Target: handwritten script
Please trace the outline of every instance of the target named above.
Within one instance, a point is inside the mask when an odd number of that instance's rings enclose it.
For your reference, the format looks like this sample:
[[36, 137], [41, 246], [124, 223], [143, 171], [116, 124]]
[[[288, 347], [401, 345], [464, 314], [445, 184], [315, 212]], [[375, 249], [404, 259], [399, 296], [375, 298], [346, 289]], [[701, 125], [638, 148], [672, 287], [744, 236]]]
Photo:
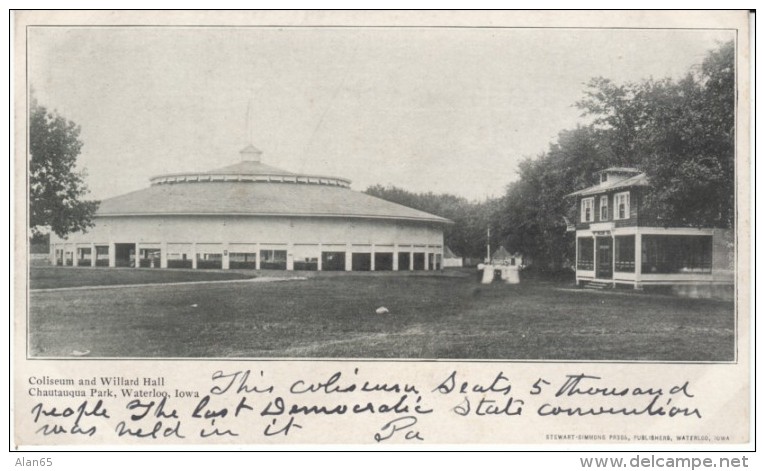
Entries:
[[480, 378], [455, 370], [446, 371], [437, 381], [400, 382], [393, 375], [385, 381], [367, 376], [358, 368], [347, 368], [326, 374], [304, 375], [283, 383], [270, 380], [266, 370], [218, 370], [208, 373], [201, 389], [169, 384], [164, 377], [109, 377], [75, 378], [30, 377], [28, 393], [35, 402], [27, 417], [38, 436], [70, 436], [82, 439], [113, 437], [141, 441], [200, 442], [265, 441], [300, 442], [302, 433], [313, 428], [329, 430], [370, 443], [421, 443], [429, 440], [425, 428], [432, 430], [435, 423], [448, 422], [456, 426], [463, 420], [510, 421], [531, 417], [538, 425], [552, 419], [615, 416], [634, 421], [646, 418], [693, 422], [702, 418], [702, 412], [695, 404], [695, 394], [689, 381], [682, 380], [672, 384], [617, 384], [597, 375], [581, 373], [516, 380], [510, 372], [500, 371]]

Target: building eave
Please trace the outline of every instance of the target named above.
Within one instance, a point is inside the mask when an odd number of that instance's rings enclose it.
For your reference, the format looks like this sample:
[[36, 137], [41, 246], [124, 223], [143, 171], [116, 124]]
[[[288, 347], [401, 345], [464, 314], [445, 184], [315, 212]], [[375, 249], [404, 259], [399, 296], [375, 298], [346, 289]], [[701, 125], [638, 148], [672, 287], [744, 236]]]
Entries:
[[627, 179], [618, 181], [613, 184], [601, 184], [588, 187], [568, 194], [564, 196], [565, 198], [577, 196], [589, 196], [612, 191], [635, 187], [642, 187], [651, 186], [644, 173], [634, 176]]
[[401, 216], [367, 215], [361, 214], [339, 214], [291, 213], [270, 213], [248, 212], [182, 212], [143, 212], [141, 213], [104, 213], [96, 214], [94, 218], [109, 217], [186, 217], [191, 216], [208, 217], [298, 217], [343, 219], [345, 218], [360, 219], [414, 221], [452, 225], [454, 222], [445, 218], [428, 218]]

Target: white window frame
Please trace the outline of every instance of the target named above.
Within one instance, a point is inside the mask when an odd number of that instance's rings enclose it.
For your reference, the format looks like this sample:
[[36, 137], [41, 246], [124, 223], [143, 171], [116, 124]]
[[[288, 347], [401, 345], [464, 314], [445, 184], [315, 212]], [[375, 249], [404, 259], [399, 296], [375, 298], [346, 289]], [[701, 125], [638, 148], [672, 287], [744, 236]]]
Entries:
[[[607, 195], [602, 195], [599, 200], [600, 200], [599, 209], [599, 220], [602, 221], [606, 221], [609, 219], [608, 215], [609, 199]], [[603, 210], [604, 208], [606, 209], [606, 213], [604, 218]]]
[[[581, 222], [594, 222], [594, 197], [587, 198], [583, 198], [581, 201], [581, 214], [580, 218]], [[589, 206], [590, 211], [589, 218], [585, 217], [587, 216], [586, 207]]]
[[[630, 218], [630, 191], [626, 192], [616, 193], [614, 196], [614, 220], [625, 220]], [[624, 211], [624, 217], [620, 217], [620, 201], [623, 197]]]

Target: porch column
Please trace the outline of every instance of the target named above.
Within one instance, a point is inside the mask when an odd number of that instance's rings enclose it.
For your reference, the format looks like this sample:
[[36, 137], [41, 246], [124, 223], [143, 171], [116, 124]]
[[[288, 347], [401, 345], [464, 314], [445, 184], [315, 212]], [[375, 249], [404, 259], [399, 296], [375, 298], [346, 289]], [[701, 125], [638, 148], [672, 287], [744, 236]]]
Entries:
[[90, 245], [91, 255], [91, 267], [95, 267], [96, 265], [96, 247], [95, 243], [91, 243]]
[[578, 266], [579, 264], [579, 248], [578, 233], [575, 232], [575, 261], [574, 265], [575, 273], [575, 283], [578, 287], [579, 283], [579, 278], [578, 274], [579, 270]]
[[[611, 279], [613, 280], [615, 277], [616, 271], [615, 266], [616, 256], [615, 241], [615, 237], [612, 233], [611, 238], [611, 252], [612, 264]], [[612, 285], [615, 289], [616, 285], [615, 280]]]
[[197, 269], [197, 256], [196, 243], [195, 241], [192, 245], [191, 255], [192, 261], [192, 269]]
[[222, 269], [227, 270], [228, 270], [230, 266], [229, 261], [229, 245], [227, 242], [222, 244]]
[[413, 271], [414, 269], [414, 249], [413, 246], [410, 250], [409, 265], [409, 271]]
[[370, 260], [370, 271], [375, 271], [375, 245], [373, 244], [371, 245]]
[[634, 289], [642, 289], [641, 279], [642, 271], [642, 236], [640, 232], [636, 231], [635, 238], [635, 252], [634, 256], [635, 264], [635, 282]]
[[352, 255], [351, 244], [347, 243], [349, 244], [346, 244], [345, 267], [345, 271], [352, 271]]
[[397, 271], [399, 270], [398, 261], [398, 245], [396, 242], [394, 245], [393, 254], [392, 269], [393, 271]]
[[317, 271], [322, 271], [322, 245], [320, 242], [318, 245], [318, 250], [317, 267]]
[[55, 244], [50, 244], [49, 247], [49, 261], [52, 266], [56, 266], [56, 250], [57, 245]]
[[116, 267], [116, 244], [112, 242], [109, 242], [108, 247], [108, 255], [109, 261], [108, 266], [112, 268]]
[[424, 270], [428, 272], [429, 268], [430, 262], [429, 264], [430, 257], [429, 246], [427, 245], [425, 246], [424, 265]]
[[168, 267], [167, 249], [168, 245], [167, 242], [162, 242], [160, 245], [160, 268], [164, 268], [163, 269]]
[[288, 243], [287, 255], [287, 259], [286, 263], [287, 263], [286, 269], [289, 271], [293, 271], [294, 269], [294, 244], [291, 242]]
[[135, 244], [135, 264], [134, 268], [140, 268], [140, 245], [137, 241]]
[[74, 267], [78, 266], [77, 251], [77, 246], [76, 244], [72, 244], [71, 243], [70, 248], [72, 255], [72, 267]]
[[261, 264], [260, 247], [260, 243], [256, 243], [256, 256], [255, 260], [256, 264], [256, 270], [260, 270], [261, 268]]

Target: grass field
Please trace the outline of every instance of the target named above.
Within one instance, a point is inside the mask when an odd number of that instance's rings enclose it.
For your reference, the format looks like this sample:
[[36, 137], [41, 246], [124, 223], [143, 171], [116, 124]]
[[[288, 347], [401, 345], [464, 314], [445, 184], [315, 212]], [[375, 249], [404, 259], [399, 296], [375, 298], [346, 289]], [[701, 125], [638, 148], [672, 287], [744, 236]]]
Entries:
[[[265, 283], [250, 282], [113, 288], [93, 290], [31, 292], [29, 316], [31, 356], [71, 356], [73, 351], [90, 351], [89, 357], [225, 357], [487, 359], [716, 361], [734, 360], [734, 312], [732, 303], [625, 292], [596, 292], [573, 289], [571, 284], [532, 282], [512, 285], [479, 286], [469, 271], [437, 273], [390, 273], [318, 274], [306, 280]], [[44, 276], [70, 278], [70, 272], [87, 270], [59, 269]], [[389, 308], [390, 314], [374, 314], [380, 305]], [[172, 273], [136, 270], [132, 273]]]
[[251, 278], [253, 275], [227, 271], [156, 270], [146, 269], [139, 270], [127, 268], [122, 269], [54, 267], [48, 266], [44, 267], [32, 267], [30, 275], [30, 289], [45, 289], [87, 286], [122, 285], [127, 284], [165, 283], [200, 281], [229, 280]]

